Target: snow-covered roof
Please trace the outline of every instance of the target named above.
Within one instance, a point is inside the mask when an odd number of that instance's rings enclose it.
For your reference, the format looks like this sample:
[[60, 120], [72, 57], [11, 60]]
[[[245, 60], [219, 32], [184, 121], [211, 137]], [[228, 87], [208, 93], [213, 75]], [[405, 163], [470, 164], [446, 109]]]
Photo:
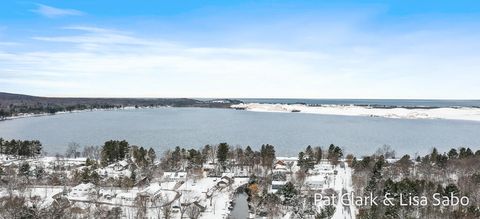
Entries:
[[327, 162], [323, 162], [323, 161], [314, 166], [314, 170], [313, 171], [317, 173], [324, 174], [333, 174], [334, 172], [334, 171], [331, 164]]
[[117, 192], [115, 190], [107, 189], [100, 189], [98, 193], [102, 195], [112, 195], [112, 196], [116, 194]]
[[276, 164], [274, 167], [274, 169], [281, 170], [279, 169], [286, 170], [286, 166], [281, 164]]
[[152, 196], [156, 196], [159, 192], [160, 194], [161, 186], [157, 183], [152, 183], [151, 185], [141, 191], [141, 193], [145, 193]]
[[272, 181], [272, 183], [270, 184], [275, 185], [284, 185], [288, 182], [286, 181]]
[[322, 175], [313, 175], [306, 178], [306, 183], [322, 183], [326, 181], [326, 176]]
[[128, 166], [128, 162], [125, 160], [123, 160], [117, 163], [124, 167]]
[[388, 158], [384, 160], [388, 163], [394, 163], [398, 161], [400, 159], [394, 158]]
[[82, 183], [72, 188], [73, 190], [86, 191], [95, 187], [95, 185], [91, 183]]
[[211, 164], [204, 164], [203, 167], [205, 169], [215, 169], [215, 165]]

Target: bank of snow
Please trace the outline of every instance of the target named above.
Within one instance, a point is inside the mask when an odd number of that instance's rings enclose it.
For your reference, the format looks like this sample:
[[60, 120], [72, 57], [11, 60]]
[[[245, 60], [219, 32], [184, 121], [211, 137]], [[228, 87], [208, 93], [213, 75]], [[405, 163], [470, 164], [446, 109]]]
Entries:
[[358, 116], [381, 117], [390, 118], [413, 119], [446, 119], [461, 120], [480, 121], [480, 108], [463, 107], [455, 108], [414, 108], [410, 109], [400, 107], [396, 108], [378, 108], [365, 106], [345, 105], [331, 105], [311, 106], [299, 104], [270, 104], [250, 103], [248, 104], [244, 104], [232, 105], [232, 108], [248, 110], [248, 111], [267, 112], [292, 112], [318, 114], [331, 115]]

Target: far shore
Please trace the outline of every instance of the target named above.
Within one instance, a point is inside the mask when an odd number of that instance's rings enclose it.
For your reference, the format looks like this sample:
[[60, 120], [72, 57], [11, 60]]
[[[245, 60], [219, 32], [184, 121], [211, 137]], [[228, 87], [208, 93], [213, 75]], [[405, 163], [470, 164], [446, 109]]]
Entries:
[[80, 110], [65, 111], [61, 111], [54, 113], [26, 113], [8, 117], [0, 118], [0, 121], [4, 121], [18, 119], [35, 117], [52, 116], [63, 114], [78, 113], [88, 112], [97, 111], [106, 111], [127, 110], [138, 109], [159, 108], [167, 108], [171, 106], [161, 106], [145, 107], [125, 106], [127, 107], [109, 108], [99, 108]]
[[[241, 104], [231, 105], [230, 109], [244, 110], [256, 112], [298, 113], [303, 113], [325, 115], [354, 116], [375, 117], [379, 117], [397, 119], [435, 119], [458, 120], [480, 122], [480, 107], [402, 107], [388, 106], [390, 107], [380, 106], [350, 105], [318, 105], [296, 104], [277, 104], [255, 103], [243, 103]], [[108, 111], [125, 110], [142, 109], [165, 108], [174, 107], [176, 106], [124, 106], [126, 107], [104, 108], [97, 108], [81, 110], [61, 111], [54, 113], [27, 113], [6, 117], [0, 118], [0, 121], [4, 121], [25, 118], [45, 116], [50, 116], [62, 114], [76, 113], [98, 111]], [[213, 108], [211, 107], [194, 107], [197, 108]], [[175, 107], [177, 108], [184, 108], [186, 107]]]

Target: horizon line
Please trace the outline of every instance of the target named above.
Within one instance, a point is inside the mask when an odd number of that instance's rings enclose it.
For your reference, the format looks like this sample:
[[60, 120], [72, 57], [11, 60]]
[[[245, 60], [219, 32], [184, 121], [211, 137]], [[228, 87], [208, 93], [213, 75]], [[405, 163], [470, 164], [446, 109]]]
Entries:
[[46, 98], [89, 98], [112, 99], [259, 99], [292, 100], [347, 100], [403, 100], [428, 101], [432, 100], [439, 101], [480, 101], [480, 99], [475, 99], [451, 98], [367, 98], [348, 98], [342, 97], [338, 98], [334, 97], [317, 97], [313, 98], [307, 97], [184, 97], [152, 96], [81, 96], [59, 95], [55, 96], [45, 95], [39, 95], [22, 93], [6, 92], [0, 91], [0, 93], [18, 95], [22, 95], [35, 97]]

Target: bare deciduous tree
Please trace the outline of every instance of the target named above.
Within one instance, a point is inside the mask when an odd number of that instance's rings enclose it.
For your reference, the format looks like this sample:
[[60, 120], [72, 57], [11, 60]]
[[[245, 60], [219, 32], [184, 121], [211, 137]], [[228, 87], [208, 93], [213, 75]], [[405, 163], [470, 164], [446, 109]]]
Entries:
[[79, 150], [80, 146], [79, 144], [75, 142], [71, 142], [70, 144], [69, 142], [66, 152], [66, 157], [71, 158], [76, 158], [78, 153], [78, 148]]
[[201, 211], [200, 207], [195, 205], [196, 204], [192, 204], [187, 207], [186, 212], [187, 216], [191, 219], [196, 219], [200, 216], [201, 212]]
[[100, 159], [101, 149], [99, 146], [85, 146], [82, 153], [83, 157], [85, 157], [96, 160]]

